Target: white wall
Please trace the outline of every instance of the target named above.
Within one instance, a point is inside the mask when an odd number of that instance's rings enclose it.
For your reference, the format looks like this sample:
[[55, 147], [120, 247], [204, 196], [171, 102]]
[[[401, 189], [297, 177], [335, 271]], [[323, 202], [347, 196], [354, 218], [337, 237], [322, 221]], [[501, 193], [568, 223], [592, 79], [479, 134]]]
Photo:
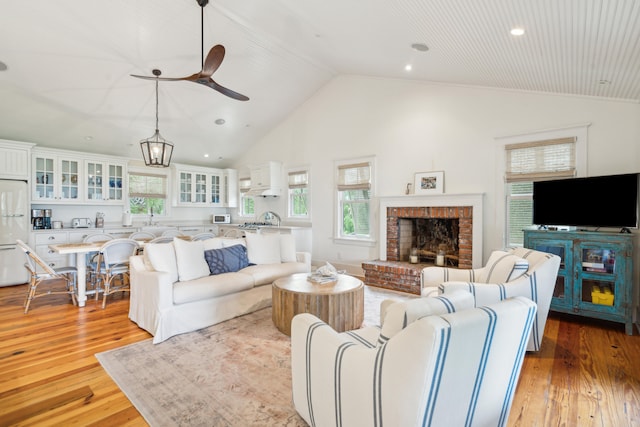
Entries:
[[[415, 172], [443, 170], [445, 174], [445, 193], [484, 193], [484, 234], [483, 251], [486, 257], [490, 250], [503, 247], [504, 221], [503, 146], [494, 138], [591, 122], [588, 133], [587, 174], [597, 175], [640, 171], [640, 106], [636, 103], [580, 97], [564, 96], [355, 76], [341, 76], [330, 82], [291, 115], [234, 165], [238, 168], [265, 160], [281, 160], [286, 168], [297, 165], [311, 165], [313, 242], [313, 259], [356, 263], [378, 257], [378, 247], [347, 246], [333, 242], [334, 206], [334, 160], [375, 154], [377, 169], [377, 196], [392, 196], [404, 194], [406, 184], [413, 181]], [[282, 198], [257, 202], [257, 213], [269, 209], [284, 214], [286, 201]]]

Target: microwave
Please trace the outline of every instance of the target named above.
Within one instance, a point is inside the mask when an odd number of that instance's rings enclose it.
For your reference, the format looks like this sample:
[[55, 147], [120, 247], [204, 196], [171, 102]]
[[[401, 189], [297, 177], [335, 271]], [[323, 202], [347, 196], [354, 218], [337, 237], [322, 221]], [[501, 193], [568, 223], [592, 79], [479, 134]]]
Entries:
[[231, 220], [230, 214], [213, 214], [212, 217], [212, 223], [217, 224], [228, 224], [232, 221]]

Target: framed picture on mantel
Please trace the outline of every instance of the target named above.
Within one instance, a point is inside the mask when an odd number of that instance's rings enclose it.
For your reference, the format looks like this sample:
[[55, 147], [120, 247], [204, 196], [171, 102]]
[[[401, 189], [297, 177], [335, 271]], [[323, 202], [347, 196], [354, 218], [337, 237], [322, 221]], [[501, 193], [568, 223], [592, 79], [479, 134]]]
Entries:
[[434, 171], [432, 172], [421, 172], [415, 174], [414, 193], [419, 195], [442, 194], [444, 187], [444, 171]]

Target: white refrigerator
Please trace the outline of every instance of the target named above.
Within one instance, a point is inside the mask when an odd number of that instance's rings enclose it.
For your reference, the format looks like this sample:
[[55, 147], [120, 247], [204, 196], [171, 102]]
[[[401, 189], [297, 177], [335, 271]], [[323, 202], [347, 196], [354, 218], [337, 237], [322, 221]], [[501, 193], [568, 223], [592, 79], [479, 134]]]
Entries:
[[26, 283], [30, 280], [28, 273], [24, 266], [26, 259], [25, 254], [16, 244], [16, 238], [28, 243], [30, 226], [28, 191], [28, 185], [25, 181], [11, 180], [0, 180], [0, 286], [6, 286]]

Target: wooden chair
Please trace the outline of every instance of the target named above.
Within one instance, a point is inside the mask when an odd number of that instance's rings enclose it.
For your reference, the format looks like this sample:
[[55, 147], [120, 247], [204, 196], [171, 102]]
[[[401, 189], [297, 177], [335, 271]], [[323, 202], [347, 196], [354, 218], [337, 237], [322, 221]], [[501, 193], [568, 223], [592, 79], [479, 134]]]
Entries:
[[[44, 262], [37, 253], [21, 240], [17, 240], [17, 244], [26, 253], [27, 261], [24, 265], [30, 274], [30, 281], [27, 294], [24, 305], [24, 314], [27, 314], [32, 300], [42, 296], [61, 294], [66, 294], [70, 295], [74, 305], [77, 305], [76, 294], [76, 281], [77, 269], [73, 266], [53, 268]], [[38, 287], [42, 284], [52, 284], [44, 291], [38, 292]], [[63, 289], [56, 287], [55, 283], [62, 281], [66, 284]], [[37, 271], [39, 266], [42, 272]]]
[[[100, 281], [104, 284], [102, 309], [106, 307], [107, 296], [117, 292], [130, 292], [129, 271], [129, 258], [137, 254], [139, 244], [134, 240], [127, 238], [115, 239], [105, 242], [99, 251], [101, 260], [99, 273]], [[120, 284], [115, 286], [116, 281]]]
[[199, 233], [191, 237], [191, 240], [194, 241], [206, 240], [209, 239], [214, 238], [217, 236], [213, 233], [209, 232], [201, 232], [203, 233]]

